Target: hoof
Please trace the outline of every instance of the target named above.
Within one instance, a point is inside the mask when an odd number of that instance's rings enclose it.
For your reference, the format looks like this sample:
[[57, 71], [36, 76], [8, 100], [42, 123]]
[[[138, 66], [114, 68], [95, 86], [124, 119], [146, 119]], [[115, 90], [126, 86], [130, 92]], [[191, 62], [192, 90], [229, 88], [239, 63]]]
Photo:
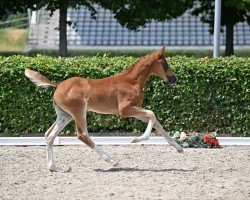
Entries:
[[141, 142], [141, 139], [140, 139], [136, 137], [132, 139], [131, 143], [136, 143]]
[[183, 149], [178, 143], [174, 142], [173, 144], [169, 144], [175, 147], [178, 152], [178, 153], [182, 153], [183, 155], [184, 151]]
[[177, 149], [178, 153], [184, 154], [184, 151], [182, 147], [181, 149]]
[[59, 168], [54, 165], [50, 166], [48, 166], [49, 171], [54, 172], [60, 171], [59, 170]]

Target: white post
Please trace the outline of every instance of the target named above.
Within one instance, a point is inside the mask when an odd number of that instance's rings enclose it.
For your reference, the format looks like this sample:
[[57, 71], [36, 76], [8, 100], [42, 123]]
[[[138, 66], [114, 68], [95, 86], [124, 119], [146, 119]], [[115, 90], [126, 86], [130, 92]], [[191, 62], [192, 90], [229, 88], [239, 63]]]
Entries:
[[30, 26], [31, 18], [31, 9], [27, 9], [28, 17], [28, 22]]
[[37, 22], [37, 11], [32, 11], [31, 20], [31, 24], [36, 24]]
[[215, 8], [214, 25], [214, 44], [213, 57], [219, 57], [220, 53], [220, 31], [221, 15], [221, 0], [215, 0]]

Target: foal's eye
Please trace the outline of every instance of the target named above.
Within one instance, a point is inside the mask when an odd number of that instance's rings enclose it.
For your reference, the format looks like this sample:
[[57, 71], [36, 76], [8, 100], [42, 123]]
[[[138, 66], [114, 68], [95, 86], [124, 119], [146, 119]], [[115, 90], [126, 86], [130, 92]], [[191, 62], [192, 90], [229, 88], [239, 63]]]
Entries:
[[165, 61], [163, 61], [162, 64], [163, 69], [166, 71], [167, 71], [169, 66], [167, 62]]

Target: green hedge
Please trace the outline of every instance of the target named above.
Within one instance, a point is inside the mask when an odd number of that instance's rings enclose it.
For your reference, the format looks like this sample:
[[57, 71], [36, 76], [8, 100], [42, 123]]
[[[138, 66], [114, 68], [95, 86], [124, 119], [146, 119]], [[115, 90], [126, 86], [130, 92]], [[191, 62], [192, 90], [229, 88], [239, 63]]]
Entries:
[[[68, 56], [71, 57], [82, 56], [86, 57], [90, 57], [98, 55], [101, 56], [106, 55], [109, 57], [122, 56], [126, 56], [141, 57], [153, 51], [151, 50], [107, 50], [103, 49], [105, 50], [69, 50], [68, 52]], [[213, 51], [211, 50], [178, 50], [168, 49], [166, 53], [165, 54], [169, 57], [179, 56], [194, 57], [198, 58], [207, 57], [213, 57]], [[22, 52], [12, 51], [14, 52], [8, 51], [0, 51], [0, 56], [7, 56], [20, 55], [20, 54], [28, 56], [34, 57], [38, 54], [44, 55], [48, 55], [54, 57], [58, 57], [59, 55], [59, 51], [54, 49], [50, 49], [52, 50], [32, 50], [28, 52]], [[244, 50], [236, 50], [234, 51], [236, 56], [239, 57], [250, 57], [250, 49], [246, 49]], [[225, 51], [221, 50], [220, 55], [224, 56], [224, 52]]]
[[[174, 57], [167, 59], [173, 67], [179, 79], [178, 85], [172, 87], [168, 86], [165, 82], [156, 77], [150, 78], [145, 87], [145, 96], [144, 107], [154, 111], [158, 119], [163, 125], [167, 131], [194, 131], [203, 132], [216, 130], [221, 133], [244, 136], [250, 136], [250, 58], [240, 58], [232, 57], [228, 58], [206, 59], [201, 59], [182, 57]], [[24, 69], [28, 67], [40, 72], [51, 80], [58, 82], [73, 76], [80, 76], [92, 78], [106, 77], [121, 71], [136, 59], [132, 57], [93, 57], [85, 58], [81, 57], [71, 58], [54, 58], [39, 55], [36, 57], [14, 56], [8, 57], [0, 57], [0, 132], [8, 135], [15, 136], [22, 135], [26, 133], [43, 133], [52, 124], [55, 119], [55, 114], [52, 104], [52, 100], [53, 88], [45, 89], [37, 87], [24, 76]], [[116, 115], [101, 115], [89, 112], [88, 115], [88, 128], [90, 132], [121, 131], [119, 132], [136, 131], [144, 131], [146, 125], [136, 120], [128, 118], [122, 118]], [[64, 134], [74, 134], [74, 124], [72, 123], [65, 129]]]

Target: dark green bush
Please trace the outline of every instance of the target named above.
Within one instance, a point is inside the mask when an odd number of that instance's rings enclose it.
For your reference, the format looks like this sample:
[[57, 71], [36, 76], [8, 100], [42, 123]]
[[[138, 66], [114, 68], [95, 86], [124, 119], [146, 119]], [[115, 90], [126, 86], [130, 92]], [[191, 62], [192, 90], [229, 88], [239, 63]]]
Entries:
[[[145, 96], [144, 107], [154, 111], [158, 119], [163, 125], [167, 131], [195, 131], [199, 132], [214, 131], [235, 135], [246, 136], [250, 136], [250, 58], [240, 58], [232, 57], [228, 58], [206, 59], [201, 59], [182, 57], [174, 57], [167, 59], [173, 67], [179, 79], [178, 85], [171, 87], [166, 85], [165, 82], [156, 77], [151, 77], [144, 88]], [[10, 57], [0, 57], [0, 133], [4, 133], [12, 136], [22, 135], [26, 133], [43, 133], [52, 124], [55, 119], [55, 113], [52, 104], [52, 100], [53, 88], [45, 89], [36, 87], [29, 79], [24, 76], [24, 69], [28, 67], [38, 71], [51, 80], [59, 82], [73, 76], [80, 76], [92, 78], [106, 77], [121, 71], [136, 59], [131, 57], [93, 57], [85, 58], [81, 57], [71, 58], [53, 58], [46, 56], [29, 57], [21, 56], [12, 56]], [[116, 115], [101, 115], [89, 112], [88, 115], [88, 128], [90, 132], [105, 131], [142, 131], [146, 128], [144, 124], [134, 119], [122, 118]], [[74, 124], [72, 123], [64, 130], [64, 134], [74, 134]]]

